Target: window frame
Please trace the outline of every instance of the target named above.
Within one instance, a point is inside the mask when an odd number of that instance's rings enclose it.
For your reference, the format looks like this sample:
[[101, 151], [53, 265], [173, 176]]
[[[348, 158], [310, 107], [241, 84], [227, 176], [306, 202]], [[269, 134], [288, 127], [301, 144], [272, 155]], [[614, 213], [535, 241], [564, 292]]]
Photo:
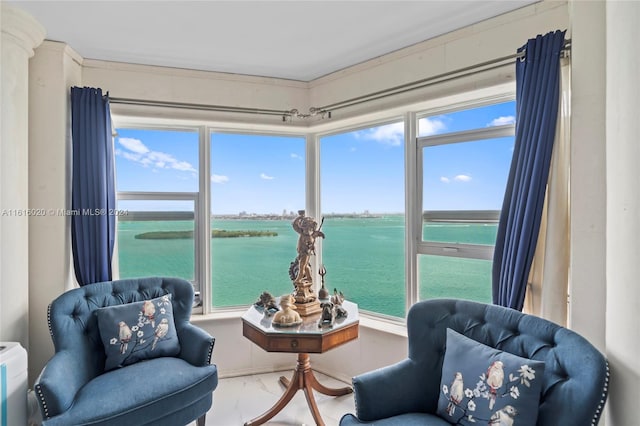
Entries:
[[[203, 127], [205, 140], [203, 150], [205, 157], [203, 161], [207, 164], [201, 164], [202, 171], [206, 169], [206, 174], [200, 174], [203, 181], [201, 185], [201, 191], [206, 192], [206, 203], [202, 209], [206, 209], [203, 217], [210, 217], [211, 213], [211, 182], [210, 178], [211, 174], [211, 148], [212, 138], [214, 134], [223, 134], [280, 137], [287, 138], [287, 137], [304, 139], [305, 145], [305, 205], [309, 207], [310, 203], [309, 195], [310, 189], [314, 182], [310, 181], [309, 166], [310, 145], [313, 141], [307, 132], [300, 132], [298, 128], [293, 132], [286, 132], [281, 129], [257, 130], [250, 126], [246, 128], [234, 127], [230, 128], [207, 125]], [[220, 306], [214, 306], [212, 285], [207, 285], [203, 292], [203, 313], [222, 312], [234, 312], [240, 309], [245, 312], [247, 304], [238, 308], [238, 305]], [[206, 276], [206, 282], [212, 283], [211, 260], [211, 244], [203, 243], [203, 252], [205, 257], [203, 257]], [[211, 235], [211, 220], [206, 220], [207, 235]], [[318, 259], [321, 256], [315, 256], [314, 272], [318, 270], [315, 265], [319, 264]], [[314, 152], [313, 147], [311, 147], [311, 152]]]
[[[370, 129], [398, 123], [404, 123], [404, 156], [405, 206], [404, 210], [405, 224], [405, 317], [410, 306], [406, 302], [410, 290], [408, 285], [409, 261], [410, 253], [406, 248], [409, 239], [407, 230], [408, 224], [407, 218], [408, 210], [407, 180], [408, 144], [409, 139], [408, 130], [408, 117], [410, 113], [400, 114], [395, 113], [386, 117], [360, 121], [355, 125], [338, 127], [327, 131], [313, 134], [310, 140], [311, 145], [312, 162], [315, 168], [311, 176], [313, 194], [308, 200], [312, 201], [309, 216], [318, 217], [322, 216], [321, 195], [321, 166], [320, 162], [321, 154], [321, 138], [328, 137]], [[361, 309], [359, 311], [377, 319], [392, 323], [404, 322], [404, 318], [397, 317], [378, 312]], [[318, 271], [322, 261], [323, 252], [322, 239], [317, 239], [316, 244], [316, 250], [317, 254], [312, 261], [312, 271]], [[319, 282], [320, 277], [316, 274], [315, 283]]]
[[[115, 115], [112, 113], [113, 129], [124, 129], [158, 131], [171, 131], [192, 132], [198, 134], [198, 191], [175, 192], [155, 191], [116, 191], [116, 200], [163, 201], [194, 201], [194, 211], [193, 215], [194, 225], [194, 279], [190, 281], [194, 287], [194, 292], [199, 294], [200, 303], [192, 309], [194, 313], [206, 313], [205, 302], [209, 296], [206, 286], [202, 285], [206, 278], [205, 265], [202, 264], [203, 252], [208, 253], [208, 249], [202, 235], [209, 235], [205, 232], [210, 233], [210, 225], [206, 226], [200, 218], [203, 216], [202, 207], [205, 203], [202, 192], [202, 181], [204, 173], [202, 157], [203, 153], [203, 130], [207, 127], [203, 125], [186, 125], [182, 123], [169, 124], [167, 119], [159, 123], [154, 119]], [[117, 267], [113, 274], [116, 277], [120, 278], [118, 250], [117, 243], [114, 248], [113, 258]], [[169, 218], [178, 216], [169, 212], [162, 212]], [[116, 181], [118, 172], [115, 166], [115, 148], [114, 150], [114, 166]], [[116, 137], [111, 140], [116, 144]], [[117, 220], [116, 222], [116, 237], [117, 235]]]
[[[414, 148], [416, 169], [415, 174], [415, 189], [413, 193], [415, 210], [413, 216], [414, 222], [412, 228], [416, 234], [415, 255], [416, 260], [412, 276], [415, 281], [407, 284], [412, 286], [411, 297], [407, 302], [409, 306], [421, 300], [419, 292], [420, 282], [418, 260], [421, 255], [445, 256], [466, 259], [492, 260], [495, 245], [426, 241], [423, 234], [423, 225], [426, 218], [431, 218], [443, 222], [499, 222], [500, 210], [451, 210], [429, 211], [424, 210], [423, 198], [424, 190], [424, 152], [426, 148], [450, 144], [465, 143], [504, 137], [515, 136], [515, 124], [502, 125], [424, 136], [416, 136]], [[428, 111], [423, 111], [419, 117], [415, 116], [416, 134], [419, 119], [431, 116], [461, 111], [513, 101], [515, 98], [512, 94], [492, 99], [491, 101], [483, 100], [476, 102], [471, 101], [453, 108], [440, 108]]]

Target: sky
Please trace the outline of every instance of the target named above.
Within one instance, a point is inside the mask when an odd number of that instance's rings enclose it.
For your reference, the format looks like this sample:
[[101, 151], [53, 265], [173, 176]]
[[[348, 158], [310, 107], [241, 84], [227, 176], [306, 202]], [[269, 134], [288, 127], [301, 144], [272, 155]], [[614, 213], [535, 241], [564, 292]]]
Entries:
[[[212, 133], [210, 137], [211, 149], [211, 197], [213, 214], [237, 214], [241, 212], [261, 214], [278, 214], [305, 208], [305, 138], [246, 134]], [[403, 123], [399, 123], [323, 137], [320, 141], [320, 167], [322, 213], [402, 213], [404, 209], [404, 156]], [[461, 209], [500, 209], [513, 149], [513, 138], [506, 138], [445, 145], [425, 148], [422, 154], [424, 164], [424, 210]], [[119, 128], [115, 139], [116, 183], [118, 191], [197, 192], [199, 183], [198, 132], [183, 131], [131, 129]], [[425, 136], [513, 123], [515, 115], [515, 102], [500, 104], [420, 119], [419, 136]], [[192, 208], [190, 202], [123, 202], [117, 207], [132, 210], [183, 210]]]

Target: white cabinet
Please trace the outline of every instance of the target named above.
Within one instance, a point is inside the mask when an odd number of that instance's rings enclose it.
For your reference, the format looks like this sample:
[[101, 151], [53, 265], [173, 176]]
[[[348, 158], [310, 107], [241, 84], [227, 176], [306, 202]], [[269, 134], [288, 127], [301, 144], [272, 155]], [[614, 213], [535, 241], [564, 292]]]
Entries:
[[22, 426], [27, 424], [27, 352], [18, 342], [0, 342], [0, 426]]

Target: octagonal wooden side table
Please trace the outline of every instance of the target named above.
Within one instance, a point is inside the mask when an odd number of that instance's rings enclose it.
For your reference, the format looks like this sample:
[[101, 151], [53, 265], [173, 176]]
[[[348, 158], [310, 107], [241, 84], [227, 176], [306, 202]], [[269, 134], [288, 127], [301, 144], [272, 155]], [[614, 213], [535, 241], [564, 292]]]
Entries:
[[312, 415], [317, 425], [324, 426], [322, 419], [313, 394], [313, 389], [321, 393], [332, 396], [339, 396], [348, 394], [354, 391], [349, 386], [337, 389], [328, 388], [320, 383], [315, 376], [311, 367], [309, 353], [322, 353], [348, 342], [357, 339], [359, 328], [359, 319], [357, 305], [348, 301], [344, 301], [342, 306], [347, 310], [347, 317], [337, 319], [332, 327], [318, 327], [320, 313], [303, 318], [303, 323], [292, 327], [274, 326], [271, 321], [272, 317], [265, 314], [253, 306], [242, 316], [243, 328], [243, 335], [263, 349], [269, 352], [285, 352], [298, 354], [297, 363], [291, 380], [280, 376], [280, 382], [287, 388], [275, 405], [263, 414], [245, 423], [245, 426], [262, 425], [282, 410], [299, 390], [303, 390]]

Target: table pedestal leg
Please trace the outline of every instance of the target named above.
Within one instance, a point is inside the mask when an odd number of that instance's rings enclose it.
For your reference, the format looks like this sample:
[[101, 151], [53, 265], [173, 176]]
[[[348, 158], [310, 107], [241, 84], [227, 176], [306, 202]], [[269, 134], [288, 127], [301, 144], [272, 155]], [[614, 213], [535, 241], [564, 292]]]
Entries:
[[320, 414], [312, 390], [314, 389], [324, 394], [332, 396], [341, 396], [353, 392], [352, 388], [348, 386], [343, 388], [335, 389], [329, 388], [319, 383], [311, 369], [309, 355], [305, 353], [300, 353], [298, 357], [296, 368], [290, 381], [284, 377], [280, 377], [280, 381], [286, 388], [285, 392], [273, 407], [260, 416], [245, 423], [245, 426], [254, 426], [263, 424], [280, 412], [289, 402], [298, 390], [303, 390], [314, 420], [318, 426], [325, 426]]

